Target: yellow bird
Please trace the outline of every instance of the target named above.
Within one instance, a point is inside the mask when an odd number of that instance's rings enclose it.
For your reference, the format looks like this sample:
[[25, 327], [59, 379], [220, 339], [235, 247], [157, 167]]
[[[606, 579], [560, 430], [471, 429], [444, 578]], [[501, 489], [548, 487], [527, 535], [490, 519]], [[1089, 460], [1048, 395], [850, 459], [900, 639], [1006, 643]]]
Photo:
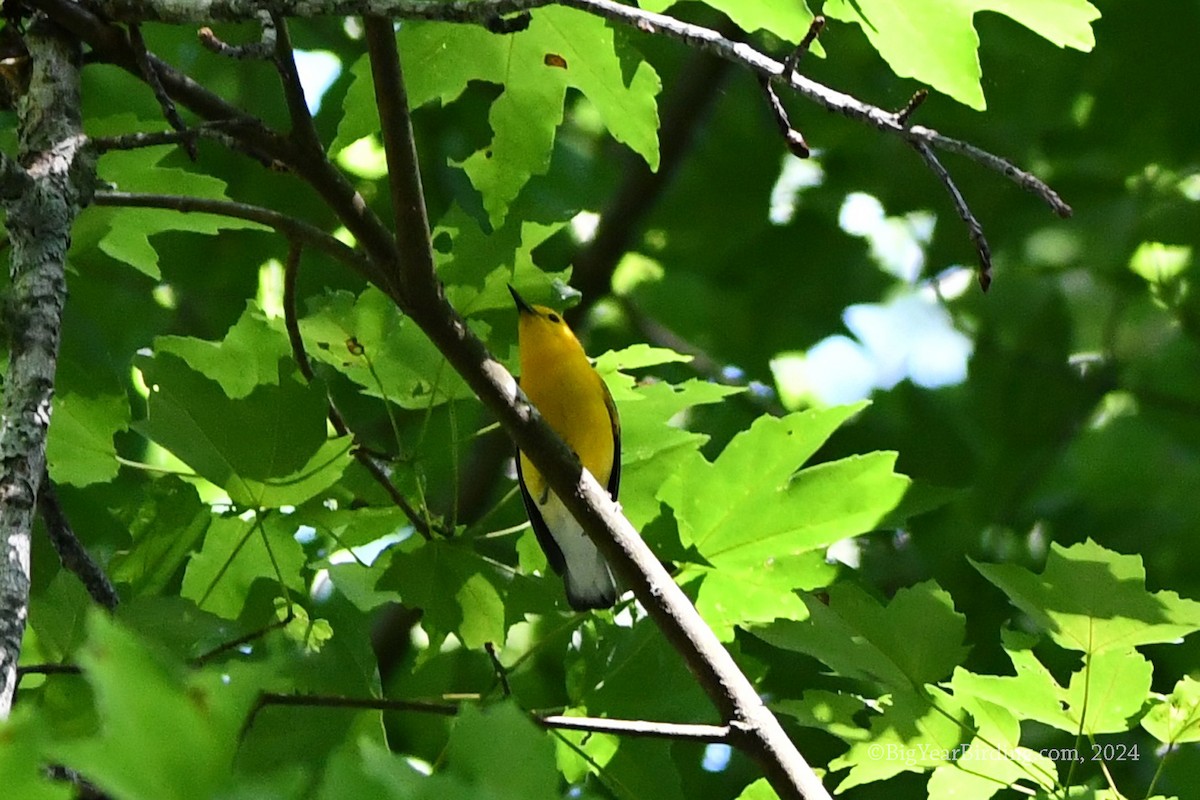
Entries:
[[[613, 499], [617, 499], [620, 475], [620, 427], [617, 411], [608, 388], [592, 366], [579, 341], [559, 314], [548, 307], [530, 305], [509, 285], [519, 313], [520, 386], [549, 425], [575, 453], [582, 464], [608, 490]], [[610, 608], [615, 604], [616, 589], [612, 573], [599, 551], [526, 456], [521, 452], [517, 458], [518, 477], [527, 514], [538, 540], [552, 568], [563, 577], [568, 601], [575, 610]]]

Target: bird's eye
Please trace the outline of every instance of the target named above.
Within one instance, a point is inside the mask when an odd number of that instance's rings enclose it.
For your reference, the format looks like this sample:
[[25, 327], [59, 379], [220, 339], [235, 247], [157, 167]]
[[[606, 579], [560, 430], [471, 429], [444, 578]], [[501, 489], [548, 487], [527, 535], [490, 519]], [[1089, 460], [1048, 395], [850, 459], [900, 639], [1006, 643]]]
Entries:
[[561, 318], [555, 313], [549, 313], [548, 318], [551, 322], [556, 323], [561, 322]]

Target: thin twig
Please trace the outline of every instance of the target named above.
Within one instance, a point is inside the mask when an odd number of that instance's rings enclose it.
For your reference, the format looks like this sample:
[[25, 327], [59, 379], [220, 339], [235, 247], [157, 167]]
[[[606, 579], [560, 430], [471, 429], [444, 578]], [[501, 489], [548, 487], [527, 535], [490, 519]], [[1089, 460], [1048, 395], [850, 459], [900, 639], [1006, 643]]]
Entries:
[[[567, 716], [531, 713], [531, 720], [545, 728], [611, 734], [641, 738], [653, 738], [710, 742], [727, 742], [733, 737], [731, 726]], [[463, 704], [418, 700], [375, 698], [360, 698], [326, 695], [308, 695], [265, 692], [251, 714], [251, 718], [262, 708], [269, 706], [332, 708], [426, 713], [444, 716], [457, 716]]]
[[217, 657], [263, 637], [270, 632], [287, 627], [295, 618], [294, 610], [289, 602], [284, 616], [248, 633], [219, 645], [190, 660], [189, 664], [194, 667], [202, 667]]
[[793, 127], [785, 109], [779, 99], [770, 79], [760, 75], [759, 82], [767, 98], [769, 110], [771, 111], [773, 119], [780, 131], [790, 152], [797, 157], [804, 159], [811, 155], [810, 149], [801, 132]]
[[38, 507], [51, 542], [65, 568], [77, 576], [94, 601], [110, 611], [115, 609], [119, 602], [119, 596], [104, 571], [91, 557], [79, 540], [66, 517], [59, 501], [55, 487], [48, 474], [43, 474], [38, 500]]
[[[782, 81], [792, 89], [821, 107], [909, 141], [922, 141], [932, 147], [958, 153], [1006, 177], [1042, 198], [1059, 216], [1069, 216], [1072, 210], [1049, 186], [1035, 176], [999, 156], [921, 126], [906, 127], [897, 115], [784, 69], [784, 65], [743, 42], [733, 41], [717, 31], [611, 0], [459, 0], [331, 0], [327, 3], [290, 3], [279, 8], [290, 16], [347, 15], [367, 12], [385, 17], [436, 20], [487, 25], [494, 17], [554, 5], [568, 6], [644, 31], [658, 33], [743, 66], [759, 74]], [[209, 0], [202, 4], [177, 3], [172, 0], [94, 0], [93, 5], [112, 19], [130, 21], [191, 22], [195, 23], [248, 20], [252, 8], [241, 0]], [[60, 7], [67, 0], [30, 0], [36, 7]]]
[[[133, 54], [144, 79], [151, 88], [166, 119], [173, 129], [182, 131], [188, 128], [180, 116], [177, 108], [161, 82], [155, 64], [150, 60], [145, 42], [142, 36], [139, 23], [131, 23], [128, 27], [129, 40], [133, 50]], [[198, 160], [198, 153], [194, 139], [185, 139], [180, 142], [192, 161]]]
[[986, 292], [990, 286], [992, 279], [992, 261], [990, 249], [981, 225], [973, 214], [952, 178], [928, 145], [920, 142], [911, 142], [913, 146], [949, 192], [956, 211], [967, 227], [969, 236], [977, 251], [979, 262], [977, 278], [982, 290]]
[[[299, 326], [296, 297], [296, 287], [303, 248], [298, 242], [290, 241], [284, 272], [283, 303], [285, 327], [294, 359], [302, 375], [310, 382], [316, 377], [308, 357]], [[341, 430], [337, 423], [333, 424], [339, 435], [345, 435], [344, 422], [341, 422]]]
[[260, 10], [256, 13], [262, 29], [261, 41], [238, 45], [232, 45], [223, 41], [208, 27], [201, 27], [198, 32], [199, 41], [207, 49], [221, 56], [241, 60], [262, 60], [271, 58], [275, 52], [277, 32], [274, 18], [269, 12]]
[[162, 208], [187, 213], [196, 212], [214, 214], [256, 222], [273, 229], [290, 239], [311, 247], [346, 265], [370, 281], [374, 274], [369, 261], [363, 254], [309, 223], [267, 208], [232, 201], [188, 196], [110, 191], [100, 191], [95, 194], [94, 203], [100, 206]]
[[783, 62], [784, 76], [790, 76], [795, 70], [801, 58], [807, 53], [826, 25], [826, 20], [824, 16], [818, 15], [813, 19], [807, 32], [798, 45]]
[[[283, 301], [285, 326], [295, 361], [303, 376], [310, 382], [316, 377], [305, 347], [298, 320], [296, 296], [296, 286], [302, 249], [297, 241], [292, 241], [285, 266]], [[426, 520], [402, 493], [373, 455], [364, 448], [356, 445], [351, 453], [406, 516], [416, 531], [428, 540], [432, 538], [432, 531]], [[351, 433], [345, 419], [331, 397], [328, 396], [328, 419], [338, 436], [345, 436]]]
[[98, 153], [103, 153], [116, 150], [130, 150], [167, 144], [179, 144], [204, 138], [216, 141], [231, 150], [245, 154], [272, 170], [280, 171], [284, 168], [281, 163], [247, 147], [242, 141], [229, 133], [229, 129], [238, 125], [237, 120], [202, 123], [182, 130], [173, 130], [149, 132], [138, 132], [108, 137], [96, 137], [89, 140]]
[[77, 675], [82, 674], [82, 670], [78, 665], [70, 664], [36, 664], [20, 666], [17, 669], [18, 676], [31, 675], [49, 675], [62, 674]]
[[305, 97], [303, 86], [295, 63], [294, 52], [286, 21], [282, 16], [272, 16], [276, 32], [274, 54], [273, 59], [281, 80], [283, 91], [291, 122], [291, 137], [298, 147], [311, 153], [313, 157], [325, 159], [324, 151]]
[[715, 743], [730, 742], [731, 728], [727, 725], [713, 725], [682, 723], [673, 723], [605, 718], [572, 717], [559, 715], [535, 716], [535, 721], [548, 728], [596, 733], [606, 733], [637, 738], [658, 738]]
[[508, 671], [500, 661], [493, 643], [489, 641], [484, 643], [484, 648], [490, 659], [502, 690], [504, 697], [510, 697], [512, 693], [508, 678]]
[[928, 96], [928, 89], [922, 88], [915, 92], [905, 106], [896, 112], [896, 118], [900, 125], [906, 126], [914, 112], [924, 103]]

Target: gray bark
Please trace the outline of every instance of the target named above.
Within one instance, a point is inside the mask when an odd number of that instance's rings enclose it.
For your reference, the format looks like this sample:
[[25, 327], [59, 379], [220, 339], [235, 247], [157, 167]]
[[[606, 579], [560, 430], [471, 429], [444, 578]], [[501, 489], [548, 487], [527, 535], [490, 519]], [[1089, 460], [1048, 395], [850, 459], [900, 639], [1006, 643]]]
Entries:
[[79, 44], [44, 19], [32, 23], [26, 40], [33, 67], [29, 90], [19, 103], [19, 152], [16, 162], [4, 156], [0, 179], [0, 201], [4, 206], [10, 242], [10, 290], [4, 322], [9, 335], [9, 366], [5, 377], [0, 436], [0, 720], [9, 715], [16, 687], [16, 668], [27, 620], [30, 571], [30, 534], [45, 463], [45, 443], [50, 417], [62, 311], [66, 296], [65, 265], [72, 223], [94, 184], [91, 160], [86, 154], [80, 121]]

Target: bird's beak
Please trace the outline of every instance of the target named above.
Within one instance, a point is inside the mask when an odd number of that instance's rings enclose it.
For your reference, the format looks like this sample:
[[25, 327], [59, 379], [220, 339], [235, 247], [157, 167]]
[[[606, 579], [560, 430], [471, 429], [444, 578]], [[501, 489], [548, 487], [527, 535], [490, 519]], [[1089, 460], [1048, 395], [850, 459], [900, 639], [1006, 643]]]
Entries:
[[508, 285], [508, 288], [520, 313], [525, 314], [531, 314], [535, 313], [533, 307], [525, 301], [511, 285]]

